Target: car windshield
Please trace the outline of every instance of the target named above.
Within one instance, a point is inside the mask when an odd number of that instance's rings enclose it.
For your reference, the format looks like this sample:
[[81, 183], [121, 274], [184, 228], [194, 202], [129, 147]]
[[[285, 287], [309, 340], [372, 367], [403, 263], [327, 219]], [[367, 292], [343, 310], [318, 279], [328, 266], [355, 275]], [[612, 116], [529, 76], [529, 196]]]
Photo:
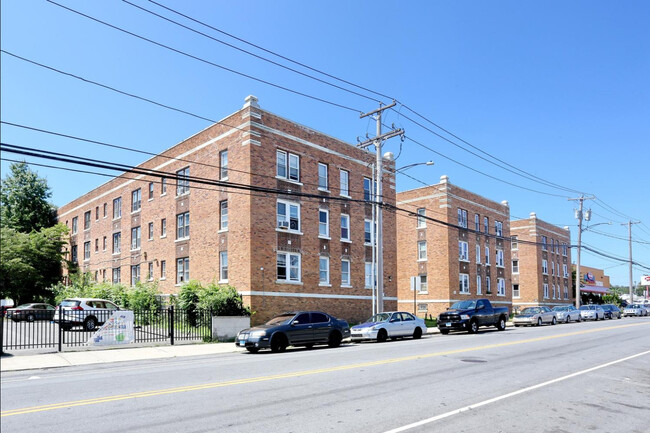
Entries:
[[524, 315], [529, 314], [537, 314], [541, 312], [540, 308], [524, 308], [520, 314]]
[[390, 313], [381, 313], [373, 316], [364, 322], [365, 323], [387, 322], [390, 319], [391, 315]]
[[65, 300], [61, 302], [61, 306], [64, 307], [75, 307], [79, 305], [80, 303], [80, 301], [69, 300]]
[[590, 306], [586, 305], [582, 305], [581, 307], [580, 305], [580, 310], [588, 310], [593, 309]]
[[462, 301], [454, 303], [451, 307], [451, 309], [457, 309], [462, 310], [467, 309], [471, 309], [476, 307], [476, 301], [470, 300], [465, 300], [467, 301]]
[[291, 319], [296, 316], [293, 314], [287, 314], [283, 315], [277, 316], [273, 318], [266, 322], [266, 325], [273, 325], [288, 324]]
[[33, 308], [33, 304], [22, 304], [15, 308], [20, 309], [28, 309]]
[[568, 311], [569, 307], [564, 306], [560, 307], [561, 306], [557, 306], [552, 309], [555, 311]]

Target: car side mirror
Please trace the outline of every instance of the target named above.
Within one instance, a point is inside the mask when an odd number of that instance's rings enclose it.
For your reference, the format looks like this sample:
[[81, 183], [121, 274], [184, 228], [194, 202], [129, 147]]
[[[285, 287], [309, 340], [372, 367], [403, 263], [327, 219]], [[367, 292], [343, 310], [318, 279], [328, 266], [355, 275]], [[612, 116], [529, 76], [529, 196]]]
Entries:
[[484, 305], [480, 305], [475, 309], [480, 310], [485, 308], [485, 307]]
[[294, 326], [300, 323], [298, 320], [295, 320], [291, 322], [291, 326]]

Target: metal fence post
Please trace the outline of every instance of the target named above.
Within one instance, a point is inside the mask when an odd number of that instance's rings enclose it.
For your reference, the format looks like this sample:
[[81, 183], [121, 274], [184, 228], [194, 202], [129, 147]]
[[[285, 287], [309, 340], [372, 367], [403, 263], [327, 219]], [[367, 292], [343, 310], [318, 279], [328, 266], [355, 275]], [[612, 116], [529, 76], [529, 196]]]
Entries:
[[0, 315], [0, 355], [5, 353], [4, 352], [4, 323], [5, 319], [4, 314], [4, 310]]
[[62, 325], [63, 315], [64, 309], [60, 306], [59, 305], [60, 312], [59, 310], [58, 332], [59, 336], [58, 341], [58, 352], [62, 352], [63, 335], [63, 329]]
[[170, 345], [174, 345], [174, 305], [170, 306], [168, 310], [169, 316], [169, 325], [170, 331], [169, 330], [170, 341]]

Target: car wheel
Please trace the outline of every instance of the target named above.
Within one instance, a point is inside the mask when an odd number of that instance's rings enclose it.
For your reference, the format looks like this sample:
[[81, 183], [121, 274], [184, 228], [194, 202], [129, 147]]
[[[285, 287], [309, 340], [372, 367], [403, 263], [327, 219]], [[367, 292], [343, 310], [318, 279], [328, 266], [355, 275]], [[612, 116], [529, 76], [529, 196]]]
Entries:
[[35, 318], [36, 317], [32, 314], [28, 314], [26, 317], [27, 322], [34, 322]]
[[88, 331], [92, 331], [96, 328], [97, 324], [96, 319], [93, 317], [90, 317], [86, 318], [83, 324], [85, 330]]
[[497, 329], [500, 331], [504, 331], [506, 328], [506, 323], [505, 318], [501, 317], [500, 317], [497, 324]]
[[422, 335], [422, 329], [418, 327], [414, 330], [413, 337], [413, 339], [420, 339]]
[[621, 319], [622, 317], [622, 316], [620, 313], [617, 318], [617, 319]]
[[537, 326], [541, 326], [543, 322], [542, 323], [542, 318], [540, 317], [539, 319], [538, 317]]
[[335, 348], [340, 346], [342, 339], [342, 335], [337, 331], [333, 331], [330, 335], [328, 342], [328, 346], [331, 348]]
[[557, 321], [555, 317], [553, 317], [551, 323], [551, 325], [556, 325], [557, 323]]
[[286, 338], [283, 334], [277, 334], [272, 337], [270, 345], [271, 349], [271, 351], [276, 353], [279, 352], [284, 352], [286, 349], [288, 344]]
[[440, 330], [440, 333], [443, 335], [448, 335], [450, 331], [445, 329], [441, 329], [443, 330]]
[[569, 324], [567, 323], [570, 323], [570, 317], [568, 314], [565, 321], [565, 323]]
[[386, 342], [388, 335], [387, 336], [387, 331], [384, 329], [380, 329], [378, 332], [377, 338], [377, 342], [381, 343]]
[[515, 324], [514, 327], [520, 327], [520, 325], [519, 324]]
[[474, 334], [478, 333], [479, 327], [478, 323], [476, 320], [472, 320], [470, 323], [470, 325], [468, 331], [469, 333]]
[[259, 348], [251, 347], [246, 347], [246, 350], [249, 352], [254, 354], [259, 352]]

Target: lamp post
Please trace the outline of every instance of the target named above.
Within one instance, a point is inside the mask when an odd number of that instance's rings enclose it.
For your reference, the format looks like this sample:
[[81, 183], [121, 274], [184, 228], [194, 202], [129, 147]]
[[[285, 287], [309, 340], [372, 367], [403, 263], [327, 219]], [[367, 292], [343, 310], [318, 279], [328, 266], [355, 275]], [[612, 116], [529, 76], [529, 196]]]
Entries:
[[405, 171], [416, 166], [423, 165], [433, 166], [435, 163], [432, 161], [427, 161], [425, 162], [420, 162], [411, 164], [398, 168], [394, 169], [395, 173], [397, 173]]

